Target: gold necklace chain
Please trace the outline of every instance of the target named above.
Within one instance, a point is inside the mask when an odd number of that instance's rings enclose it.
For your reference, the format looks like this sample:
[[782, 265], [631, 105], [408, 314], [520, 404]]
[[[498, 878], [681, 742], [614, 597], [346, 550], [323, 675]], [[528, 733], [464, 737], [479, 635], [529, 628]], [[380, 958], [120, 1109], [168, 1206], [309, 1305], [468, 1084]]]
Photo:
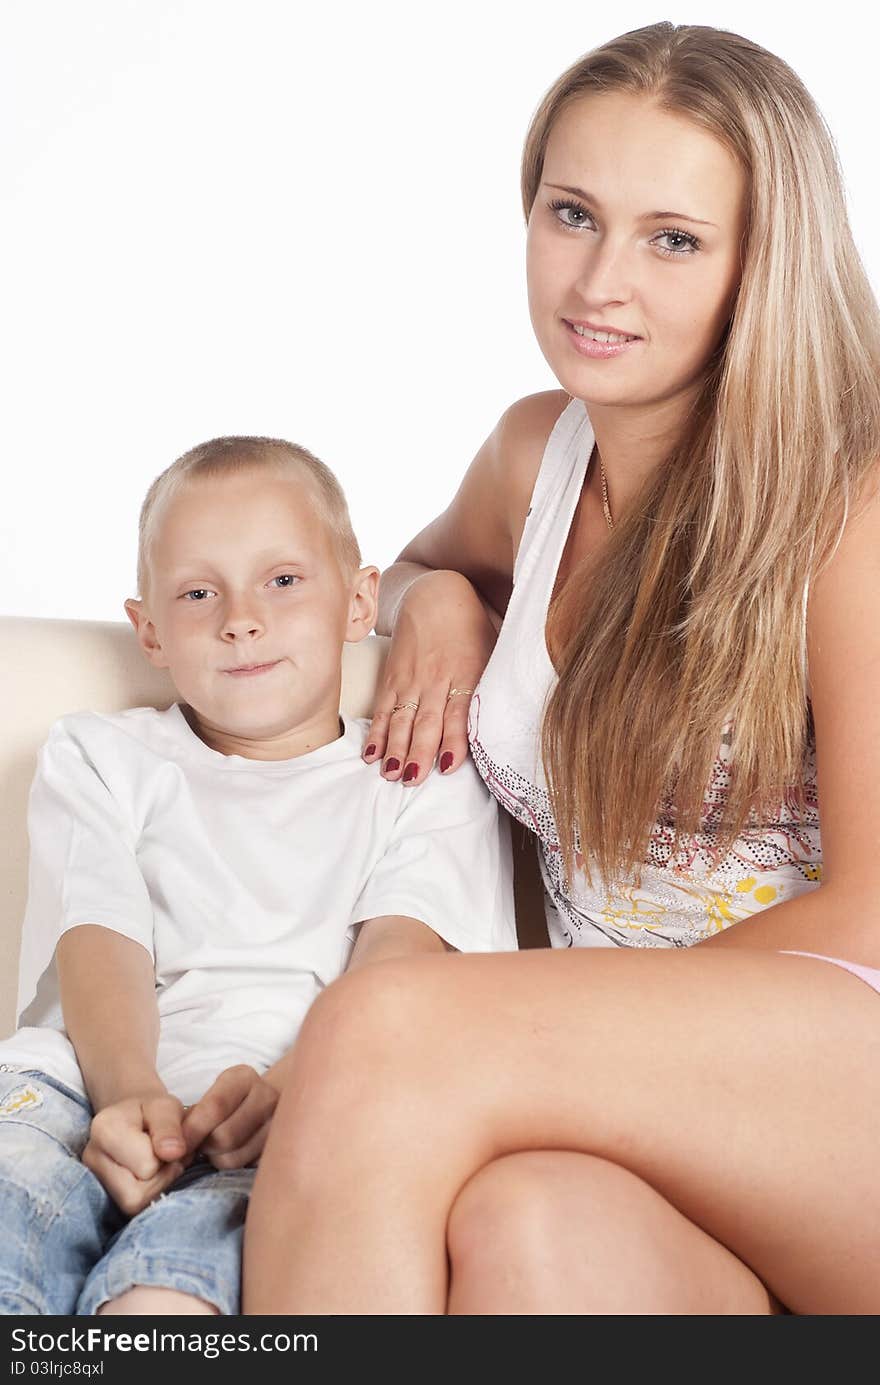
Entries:
[[[598, 447], [594, 446], [600, 469], [603, 511], [609, 530], [613, 531], [614, 525], [608, 497], [607, 480], [601, 457], [598, 451]], [[568, 391], [569, 402], [573, 402], [574, 398]]]
[[607, 483], [604, 467], [602, 463], [601, 456], [598, 457], [599, 461], [602, 489], [603, 510], [609, 530], [613, 530], [614, 526], [608, 498]]

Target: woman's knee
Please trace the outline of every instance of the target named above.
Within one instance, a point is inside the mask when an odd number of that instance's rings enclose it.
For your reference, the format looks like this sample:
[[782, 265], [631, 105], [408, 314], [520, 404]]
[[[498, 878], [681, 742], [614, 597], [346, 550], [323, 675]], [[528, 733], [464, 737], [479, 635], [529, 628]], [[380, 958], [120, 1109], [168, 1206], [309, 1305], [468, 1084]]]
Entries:
[[452, 1210], [448, 1228], [448, 1247], [452, 1273], [451, 1312], [648, 1313], [769, 1312], [766, 1290], [747, 1267], [678, 1212], [642, 1179], [610, 1161], [576, 1153], [545, 1151], [508, 1156], [484, 1167], [463, 1189]]
[[394, 959], [345, 974], [330, 984], [313, 1002], [301, 1027], [296, 1043], [293, 1070], [325, 1071], [330, 1081], [367, 1068], [374, 1069], [377, 1062], [410, 1052], [420, 1042], [426, 1011], [423, 996], [423, 974], [416, 959]]
[[326, 1132], [353, 1131], [361, 1120], [392, 1132], [398, 1113], [402, 1122], [419, 1088], [418, 1074], [425, 1071], [425, 1047], [429, 1042], [418, 970], [405, 961], [392, 960], [346, 974], [326, 988], [311, 1006], [297, 1037], [289, 1072], [273, 1120], [267, 1148], [274, 1154], [285, 1144], [289, 1155], [310, 1164], [312, 1137], [326, 1150]]
[[466, 1267], [509, 1265], [519, 1261], [530, 1263], [546, 1260], [549, 1250], [571, 1234], [574, 1209], [572, 1179], [576, 1178], [578, 1235], [589, 1220], [590, 1205], [605, 1215], [602, 1199], [603, 1183], [614, 1183], [614, 1175], [605, 1179], [601, 1161], [583, 1155], [552, 1151], [518, 1153], [500, 1158], [485, 1166], [466, 1185], [453, 1205], [448, 1226], [448, 1249], [453, 1266]]

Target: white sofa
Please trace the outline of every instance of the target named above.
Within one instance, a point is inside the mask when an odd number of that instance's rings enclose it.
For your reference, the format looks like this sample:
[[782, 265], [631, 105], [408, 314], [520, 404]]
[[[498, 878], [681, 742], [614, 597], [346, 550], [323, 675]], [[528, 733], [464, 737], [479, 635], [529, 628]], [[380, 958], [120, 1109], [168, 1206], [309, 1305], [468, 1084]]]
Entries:
[[[0, 1037], [14, 1030], [20, 928], [26, 899], [27, 861], [26, 804], [37, 752], [54, 720], [67, 713], [85, 709], [111, 711], [139, 705], [168, 706], [175, 696], [169, 678], [146, 663], [128, 623], [0, 617], [0, 645], [4, 652], [4, 674], [0, 705], [0, 978]], [[359, 644], [344, 646], [342, 709], [351, 716], [370, 716], [375, 688], [389, 642], [385, 637], [370, 636]], [[524, 839], [513, 823], [514, 859], [521, 946], [546, 945], [539, 877], [535, 869], [533, 844]]]

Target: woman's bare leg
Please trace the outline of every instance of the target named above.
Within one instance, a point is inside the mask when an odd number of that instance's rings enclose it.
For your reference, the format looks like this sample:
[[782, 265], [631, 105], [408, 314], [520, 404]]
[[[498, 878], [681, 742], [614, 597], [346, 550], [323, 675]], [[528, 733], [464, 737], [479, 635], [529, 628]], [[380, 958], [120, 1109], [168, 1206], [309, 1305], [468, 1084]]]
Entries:
[[245, 1240], [245, 1312], [443, 1313], [447, 1303], [447, 1218], [462, 1188], [483, 1166], [505, 1154], [547, 1148], [594, 1154], [635, 1173], [689, 1219], [736, 1255], [795, 1313], [880, 1313], [880, 1202], [874, 1177], [880, 1133], [880, 998], [850, 973], [817, 960], [754, 950], [693, 948], [685, 951], [575, 951], [415, 958], [353, 973], [330, 986], [313, 1007], [298, 1038], [290, 1084], [280, 1100], [253, 1193]]
[[451, 1273], [448, 1312], [457, 1315], [746, 1315], [766, 1315], [779, 1310], [763, 1284], [735, 1255], [690, 1221], [635, 1174], [595, 1156], [554, 1151], [509, 1155], [486, 1166], [467, 1183], [452, 1209], [447, 1233]]

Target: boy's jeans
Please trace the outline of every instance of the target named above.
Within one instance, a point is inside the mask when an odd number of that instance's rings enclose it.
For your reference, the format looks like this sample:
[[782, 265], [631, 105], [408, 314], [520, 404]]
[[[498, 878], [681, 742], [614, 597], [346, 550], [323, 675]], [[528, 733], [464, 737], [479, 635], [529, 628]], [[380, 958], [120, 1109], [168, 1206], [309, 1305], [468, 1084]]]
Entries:
[[105, 1302], [138, 1285], [175, 1289], [207, 1301], [224, 1314], [240, 1313], [240, 1264], [242, 1229], [255, 1169], [217, 1171], [207, 1162], [194, 1163], [160, 1198], [129, 1221], [117, 1208], [97, 1178], [79, 1161], [91, 1124], [91, 1109], [86, 1100], [42, 1072], [12, 1070], [0, 1068], [0, 1194], [4, 1231], [0, 1244], [0, 1314], [91, 1315]]

